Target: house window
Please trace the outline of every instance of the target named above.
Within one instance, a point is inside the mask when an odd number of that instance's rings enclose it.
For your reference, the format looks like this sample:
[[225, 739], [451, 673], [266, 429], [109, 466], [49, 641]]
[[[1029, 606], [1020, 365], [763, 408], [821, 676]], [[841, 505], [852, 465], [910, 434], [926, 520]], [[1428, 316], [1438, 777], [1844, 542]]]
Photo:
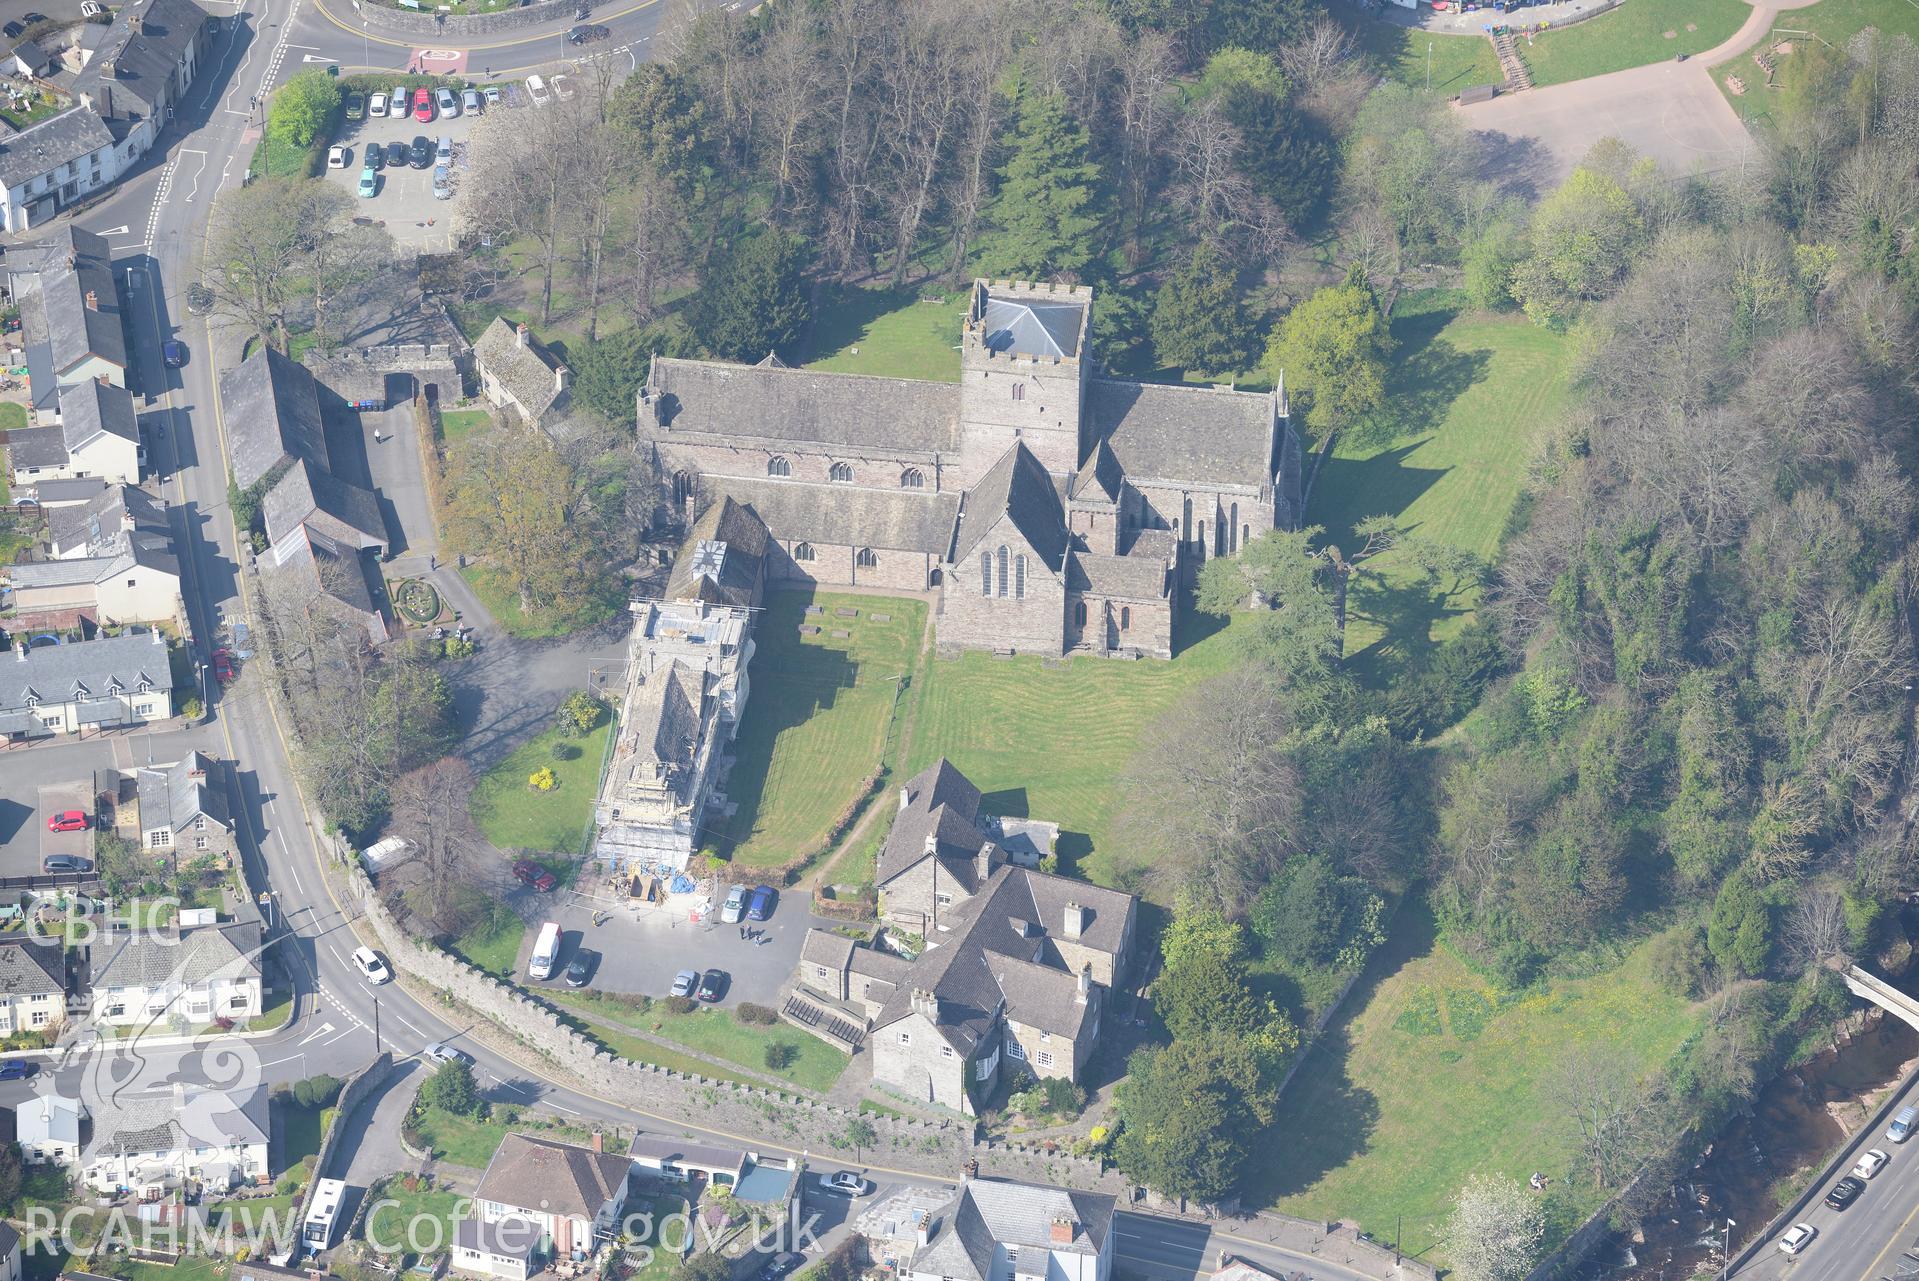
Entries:
[[823, 979], [828, 976], [828, 971], [826, 967], [822, 966], [815, 966], [816, 977]]
[[1036, 1054], [1035, 1059], [1036, 1064], [1041, 1067], [1051, 1067], [1054, 1061], [1051, 1053], [1047, 1051], [1041, 1051]]
[[829, 469], [829, 480], [833, 482], [850, 482], [854, 479], [851, 466], [843, 462], [834, 462]]
[[31, 1026], [38, 1027], [43, 1026], [47, 1020], [47, 1012], [43, 1010], [37, 1010], [32, 1013], [30, 1020]]
[[166, 847], [172, 845], [172, 834], [170, 830], [164, 829], [159, 829], [152, 834], [152, 844], [156, 847]]
[[802, 542], [796, 545], [793, 550], [793, 559], [797, 562], [812, 562], [815, 558], [815, 552], [809, 543]]
[[906, 1046], [911, 1044], [911, 1034], [907, 1031], [901, 1031], [899, 1034], [899, 1045]]
[[992, 592], [992, 566], [990, 553], [983, 551], [980, 556], [980, 561], [982, 596], [990, 596]]
[[1010, 1058], [1024, 1061], [1025, 1053], [1019, 1042], [1009, 1037], [1005, 1044], [1006, 1052]]
[[1024, 401], [1025, 385], [1016, 381], [1012, 386], [1012, 399], [1015, 401]]
[[1086, 603], [1083, 600], [1075, 603], [1074, 612], [1075, 624], [1079, 626], [1085, 626], [1088, 617]]
[[918, 468], [909, 468], [901, 475], [901, 487], [912, 489], [923, 489], [925, 484], [923, 474]]
[[127, 587], [132, 588], [137, 585], [137, 580], [134, 578], [129, 578], [126, 582]]
[[874, 569], [877, 564], [876, 554], [869, 548], [860, 548], [856, 554], [856, 566], [860, 568]]
[[205, 831], [207, 828], [207, 820], [204, 814], [196, 817], [194, 826], [196, 831]]
[[774, 456], [767, 461], [767, 475], [775, 477], [791, 477], [791, 467], [789, 461], [782, 456]]
[[997, 595], [1003, 598], [1008, 594], [1009, 553], [1007, 547], [1003, 545], [998, 548], [997, 555], [998, 580]]
[[1026, 557], [1022, 554], [1015, 557], [1015, 599], [1024, 599], [1026, 581]]
[[125, 1015], [126, 1008], [124, 1004], [113, 1004], [105, 1009], [105, 1014], [107, 1018], [119, 1018]]
[[1120, 612], [1120, 626], [1122, 631], [1130, 629], [1130, 607], [1123, 606]]
[[195, 836], [195, 850], [206, 850], [209, 846], [209, 841], [207, 837], [203, 836]]
[[954, 1056], [954, 1051], [950, 1045], [944, 1045], [942, 1048], [942, 1057], [950, 1059]]
[[952, 904], [952, 897], [950, 893], [941, 892], [935, 894], [936, 902], [943, 907]]

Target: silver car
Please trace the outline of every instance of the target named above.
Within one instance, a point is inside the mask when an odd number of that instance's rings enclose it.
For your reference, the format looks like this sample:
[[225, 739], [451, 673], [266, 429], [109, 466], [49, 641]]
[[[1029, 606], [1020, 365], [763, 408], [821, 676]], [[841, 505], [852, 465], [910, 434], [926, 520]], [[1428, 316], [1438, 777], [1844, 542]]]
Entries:
[[410, 112], [410, 105], [411, 95], [405, 86], [395, 86], [389, 101], [389, 114], [392, 119], [406, 119]]
[[700, 977], [697, 971], [689, 970], [681, 970], [675, 975], [671, 988], [671, 995], [689, 997], [693, 996], [698, 986]]
[[452, 89], [442, 86], [436, 92], [436, 104], [441, 115], [446, 118], [456, 118], [460, 113], [459, 101]]

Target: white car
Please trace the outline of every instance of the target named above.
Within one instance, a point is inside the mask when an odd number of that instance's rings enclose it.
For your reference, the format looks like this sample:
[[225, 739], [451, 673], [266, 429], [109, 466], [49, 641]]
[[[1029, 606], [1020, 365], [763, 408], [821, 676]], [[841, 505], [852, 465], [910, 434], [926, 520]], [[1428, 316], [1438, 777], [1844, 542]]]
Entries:
[[555, 74], [550, 82], [552, 90], [560, 99], [569, 100], [575, 97], [577, 92], [571, 83], [570, 77], [565, 74]]
[[1889, 1162], [1889, 1155], [1883, 1150], [1874, 1148], [1867, 1151], [1861, 1156], [1851, 1171], [1853, 1175], [1863, 1179], [1871, 1179]]
[[396, 86], [390, 95], [388, 108], [390, 118], [399, 119], [406, 119], [410, 113], [410, 94], [404, 86]]
[[526, 88], [533, 105], [537, 107], [547, 105], [551, 99], [547, 89], [546, 83], [540, 75], [529, 75], [526, 81]]
[[424, 1046], [422, 1055], [433, 1062], [442, 1064], [452, 1061], [461, 1061], [470, 1065], [475, 1061], [471, 1054], [442, 1042], [435, 1042]]
[[844, 1170], [820, 1176], [819, 1185], [825, 1190], [856, 1197], [864, 1193], [866, 1185], [859, 1175], [851, 1171]]
[[1778, 1242], [1778, 1250], [1789, 1256], [1796, 1256], [1804, 1250], [1817, 1234], [1817, 1230], [1812, 1224], [1800, 1223], [1787, 1231]]
[[735, 884], [729, 891], [722, 908], [721, 918], [723, 923], [732, 924], [740, 922], [745, 910], [746, 886]]
[[367, 109], [366, 115], [369, 120], [385, 117], [389, 114], [389, 95], [384, 92], [373, 92], [370, 97]]
[[375, 985], [386, 984], [392, 977], [391, 971], [377, 953], [370, 948], [364, 946], [355, 950], [352, 956], [353, 963], [368, 983]]
[[327, 155], [327, 167], [334, 169], [343, 169], [347, 167], [349, 159], [349, 151], [343, 146], [336, 145], [329, 148]]

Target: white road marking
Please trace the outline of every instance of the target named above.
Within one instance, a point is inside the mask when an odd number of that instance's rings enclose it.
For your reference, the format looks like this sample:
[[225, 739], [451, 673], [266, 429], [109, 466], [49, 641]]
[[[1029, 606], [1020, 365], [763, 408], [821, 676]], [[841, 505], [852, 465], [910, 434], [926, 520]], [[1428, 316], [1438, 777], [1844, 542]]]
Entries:
[[322, 1023], [319, 1028], [314, 1030], [295, 1044], [303, 1045], [332, 1033], [336, 1030], [331, 1023]]

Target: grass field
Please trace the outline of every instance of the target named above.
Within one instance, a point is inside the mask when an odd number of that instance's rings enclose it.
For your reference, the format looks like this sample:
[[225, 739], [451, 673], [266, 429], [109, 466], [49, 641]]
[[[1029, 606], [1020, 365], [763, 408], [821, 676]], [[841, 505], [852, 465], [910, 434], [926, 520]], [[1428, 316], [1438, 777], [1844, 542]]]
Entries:
[[[1400, 296], [1392, 329], [1400, 345], [1389, 380], [1386, 411], [1345, 431], [1313, 488], [1307, 516], [1335, 543], [1349, 544], [1352, 524], [1369, 514], [1398, 513], [1404, 529], [1490, 559], [1525, 480], [1528, 461], [1539, 437], [1563, 412], [1568, 392], [1568, 340], [1517, 315], [1466, 311], [1461, 296], [1439, 290]], [[1396, 568], [1385, 562], [1386, 591], [1356, 585], [1346, 651], [1361, 677], [1377, 681], [1457, 629], [1476, 602], [1476, 591], [1449, 583], [1426, 587], [1408, 567]]]
[[461, 569], [461, 574], [491, 617], [512, 635], [526, 639], [549, 639], [600, 625], [619, 614], [625, 607], [625, 599], [616, 583], [608, 582], [606, 594], [587, 602], [573, 617], [559, 618], [539, 612], [530, 614], [522, 609], [517, 594], [506, 586], [497, 570], [477, 563]]
[[1411, 87], [1425, 90], [1429, 81], [1433, 92], [1451, 96], [1470, 86], [1501, 83], [1504, 78], [1490, 41], [1481, 35], [1431, 34], [1361, 17], [1349, 23], [1362, 48], [1387, 76]]
[[472, 433], [488, 426], [492, 421], [492, 415], [487, 409], [469, 409], [465, 410], [446, 410], [441, 413], [442, 438], [444, 443], [451, 444]]
[[848, 288], [842, 298], [826, 306], [816, 317], [812, 344], [818, 355], [805, 363], [809, 368], [884, 376], [956, 382], [960, 373], [958, 346], [967, 297], [964, 292], [940, 301], [922, 301], [911, 291]]
[[325, 1127], [333, 1109], [301, 1106], [289, 1102], [280, 1106], [282, 1147], [277, 1168], [283, 1169], [296, 1165], [307, 1157], [317, 1155], [324, 1137]]
[[921, 677], [911, 742], [903, 753], [905, 777], [945, 755], [982, 790], [984, 809], [995, 814], [1041, 818], [1061, 824], [1058, 850], [1063, 870], [1115, 885], [1138, 869], [1126, 866], [1111, 836], [1120, 801], [1118, 779], [1137, 749], [1140, 731], [1196, 680], [1225, 670], [1232, 661], [1232, 640], [1213, 620], [1190, 615], [1181, 621], [1174, 660], [1130, 663], [1081, 659], [1050, 667], [1034, 656], [1005, 660], [974, 651], [957, 660], [932, 662]]
[[[1784, 39], [1799, 39], [1799, 33], [1810, 32], [1829, 44], [1841, 49], [1860, 31], [1871, 26], [1889, 34], [1904, 34], [1919, 41], [1919, 5], [1910, 0], [1823, 0], [1807, 8], [1781, 12], [1774, 27]], [[1763, 74], [1746, 51], [1712, 71], [1715, 81], [1741, 115], [1749, 122], [1766, 118], [1768, 111], [1768, 93]], [[1746, 94], [1736, 96], [1726, 91], [1726, 77], [1737, 74], [1747, 86]], [[1769, 43], [1770, 37], [1763, 37], [1753, 48]]]
[[[655, 1042], [667, 1042], [661, 1048], [670, 1056], [672, 1043], [737, 1065], [760, 1077], [778, 1078], [821, 1094], [830, 1088], [848, 1064], [848, 1057], [813, 1036], [781, 1023], [770, 1027], [745, 1025], [724, 1009], [703, 1009], [677, 1016], [658, 1003], [643, 1012], [622, 1004], [574, 994], [556, 994], [552, 998], [596, 1024], [596, 1032], [628, 1029], [642, 1044], [628, 1057], [712, 1076], [726, 1074], [695, 1058], [672, 1063], [655, 1052]], [[765, 1046], [776, 1041], [794, 1047], [794, 1059], [784, 1070], [767, 1067], [763, 1058]], [[609, 1046], [627, 1054], [627, 1049], [609, 1042]]]
[[[500, 851], [519, 849], [568, 853], [578, 853], [594, 803], [599, 773], [611, 727], [610, 721], [583, 737], [575, 738], [556, 728], [537, 736], [499, 763], [477, 782], [469, 799], [469, 812], [480, 831]], [[537, 792], [528, 785], [528, 776], [543, 767], [551, 767], [560, 783], [551, 792]], [[558, 760], [551, 754], [554, 743], [568, 741], [580, 750], [569, 760]]]
[[421, 1190], [408, 1192], [395, 1181], [386, 1188], [366, 1224], [366, 1236], [369, 1241], [407, 1253], [431, 1256], [445, 1253], [450, 1247], [459, 1205], [464, 1198], [459, 1192]]
[[1520, 40], [1518, 46], [1537, 87], [1558, 84], [1709, 50], [1732, 36], [1752, 12], [1745, 0], [1630, 0], [1612, 11], [1574, 25]]
[[[755, 629], [756, 651], [749, 674], [753, 689], [752, 712], [743, 721], [733, 748], [736, 758], [726, 792], [740, 807], [726, 828], [726, 845], [733, 860], [747, 866], [776, 866], [817, 851], [877, 765], [900, 678], [911, 678], [918, 658], [925, 618], [924, 602], [833, 593], [783, 592], [771, 596]], [[800, 636], [802, 622], [820, 625], [820, 634]], [[837, 616], [841, 607], [859, 610], [856, 619]], [[823, 614], [806, 616], [809, 603], [822, 607]], [[888, 622], [873, 621], [874, 613], [889, 615]], [[835, 639], [835, 630], [851, 633]]]
[[502, 977], [513, 974], [526, 925], [515, 913], [497, 903], [491, 905], [488, 913], [450, 943], [447, 949], [475, 967]]
[[414, 1127], [417, 1137], [448, 1162], [474, 1169], [484, 1169], [511, 1128], [501, 1122], [484, 1122], [446, 1112], [437, 1107], [427, 1107]]
[[1410, 905], [1397, 919], [1392, 939], [1284, 1097], [1274, 1132], [1283, 1139], [1288, 1159], [1261, 1167], [1258, 1201], [1304, 1217], [1347, 1218], [1387, 1240], [1402, 1217], [1405, 1252], [1432, 1261], [1445, 1257], [1441, 1236], [1454, 1193], [1472, 1172], [1496, 1173], [1523, 1180], [1533, 1170], [1549, 1173], [1577, 1223], [1605, 1197], [1586, 1182], [1563, 1178], [1576, 1136], [1549, 1094], [1555, 1073], [1600, 1046], [1623, 1049], [1649, 1069], [1663, 1064], [1697, 1027], [1701, 1013], [1652, 982], [1645, 946], [1613, 971], [1586, 979], [1554, 982], [1514, 998], [1494, 992], [1433, 939], [1431, 916]]

